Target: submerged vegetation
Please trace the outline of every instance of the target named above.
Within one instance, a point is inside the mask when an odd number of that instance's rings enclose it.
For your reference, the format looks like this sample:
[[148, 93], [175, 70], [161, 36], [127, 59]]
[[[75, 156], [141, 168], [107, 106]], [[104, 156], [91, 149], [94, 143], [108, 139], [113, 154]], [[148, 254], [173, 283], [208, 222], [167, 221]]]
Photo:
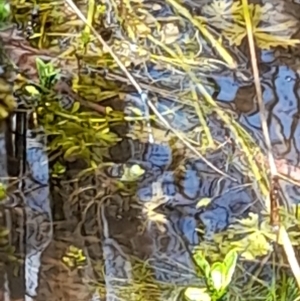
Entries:
[[[113, 296], [122, 300], [185, 300], [190, 301], [245, 300], [300, 300], [300, 277], [291, 267], [285, 245], [290, 242], [296, 253], [300, 252], [298, 207], [287, 200], [287, 205], [279, 204], [278, 188], [270, 184], [273, 175], [267, 159], [268, 151], [263, 134], [251, 133], [240, 120], [239, 104], [234, 107], [216, 98], [221, 89], [215, 78], [224, 74], [248, 87], [256, 80], [249, 68], [247, 39], [250, 26], [257, 51], [293, 48], [300, 44], [296, 35], [299, 25], [298, 19], [284, 12], [284, 4], [249, 4], [245, 1], [214, 0], [200, 6], [192, 1], [129, 1], [71, 1], [33, 1], [13, 0], [7, 5], [0, 2], [0, 120], [9, 119], [12, 112], [28, 114], [28, 130], [47, 137], [47, 151], [51, 175], [50, 184], [53, 198], [62, 208], [64, 218], [71, 224], [76, 224], [74, 233], [80, 237], [78, 245], [71, 241], [60, 255], [57, 261], [67, 269], [78, 272], [83, 283], [99, 295]], [[197, 244], [188, 242], [169, 227], [170, 208], [178, 208], [178, 216], [190, 215], [197, 218]], [[252, 201], [237, 200], [237, 204], [226, 205], [226, 196], [220, 209], [234, 211], [226, 214], [224, 226], [212, 219], [206, 222], [203, 217], [205, 213], [216, 214], [216, 199], [235, 189], [246, 191]], [[278, 173], [276, 179], [295, 186], [299, 184], [299, 167], [291, 166], [281, 158], [274, 160]], [[278, 236], [269, 221], [274, 216], [288, 232], [289, 238]], [[125, 244], [137, 236], [153, 243], [155, 252], [144, 242], [135, 243], [141, 250]], [[7, 229], [0, 228], [0, 255], [7, 249]], [[0, 187], [0, 200], [8, 198], [12, 193], [3, 182]], [[208, 192], [194, 193], [202, 184], [210, 180]], [[189, 265], [177, 260], [177, 253], [189, 255]], [[268, 198], [276, 194], [276, 208], [270, 206]], [[247, 105], [247, 93], [243, 97], [242, 106]], [[195, 171], [196, 165], [201, 165], [200, 170]], [[129, 222], [119, 225], [121, 219]], [[47, 281], [54, 281], [49, 274]]]

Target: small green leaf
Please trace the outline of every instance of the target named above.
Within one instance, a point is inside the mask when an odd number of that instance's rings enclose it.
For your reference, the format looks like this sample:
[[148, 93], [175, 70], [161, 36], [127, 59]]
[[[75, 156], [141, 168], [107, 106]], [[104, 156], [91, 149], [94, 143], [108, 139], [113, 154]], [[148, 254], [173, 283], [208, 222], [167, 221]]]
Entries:
[[193, 255], [195, 261], [197, 265], [202, 271], [203, 272], [205, 277], [208, 278], [210, 277], [210, 265], [206, 259], [205, 258], [203, 254], [203, 253], [198, 251], [194, 256]]
[[54, 120], [54, 114], [49, 112], [49, 113], [46, 114], [44, 120], [44, 121], [48, 123], [52, 123]]
[[225, 277], [225, 273], [226, 269], [224, 264], [220, 262], [217, 262], [212, 265], [210, 273], [213, 284], [215, 290], [219, 292], [222, 292], [225, 287], [224, 285]]
[[36, 64], [39, 77], [40, 80], [42, 80], [42, 79], [45, 75], [45, 71], [46, 65], [41, 59], [37, 57], [36, 60]]
[[14, 277], [18, 277], [20, 273], [20, 270], [18, 265], [15, 265], [13, 268], [13, 273]]
[[82, 32], [81, 35], [81, 39], [84, 45], [88, 44], [90, 41], [90, 34], [86, 32]]
[[0, 201], [5, 199], [6, 197], [6, 188], [4, 184], [0, 183]]
[[6, 21], [10, 14], [10, 5], [5, 1], [1, 1], [0, 4], [0, 21], [1, 23]]
[[10, 241], [6, 238], [2, 237], [0, 237], [0, 245], [2, 245], [3, 246], [8, 244], [9, 242]]
[[80, 106], [80, 102], [76, 101], [76, 103], [75, 101], [72, 107], [71, 112], [72, 114], [76, 113], [79, 109], [81, 105]]
[[95, 169], [99, 168], [98, 167], [98, 164], [93, 160], [91, 160], [90, 163], [91, 167]]
[[56, 162], [54, 165], [53, 170], [54, 174], [59, 175], [63, 174], [64, 172], [65, 174], [66, 168], [66, 167], [59, 162]]
[[129, 167], [128, 167], [124, 165], [123, 168], [124, 173], [123, 174], [120, 180], [126, 182], [134, 182], [138, 180], [145, 172], [145, 170], [141, 168], [138, 164], [135, 164]]
[[7, 257], [10, 262], [13, 262], [17, 261], [17, 257], [11, 254], [7, 255]]
[[10, 230], [9, 232], [9, 229], [5, 228], [0, 228], [0, 238], [5, 237], [9, 234]]
[[32, 85], [27, 85], [25, 88], [25, 89], [29, 94], [33, 96], [38, 95], [41, 93]]
[[106, 10], [106, 6], [102, 4], [98, 4], [100, 5], [97, 5], [96, 10], [97, 13], [101, 15], [105, 14]]
[[71, 134], [75, 134], [79, 132], [82, 132], [84, 129], [81, 125], [75, 122], [69, 121], [63, 123], [60, 125], [63, 125], [63, 129], [66, 133], [67, 131], [69, 135]]
[[230, 250], [226, 255], [224, 260], [223, 263], [225, 267], [226, 271], [225, 272], [225, 278], [224, 287], [227, 287], [231, 281], [232, 279], [233, 274], [235, 270], [238, 257], [238, 255], [236, 251], [234, 250]]
[[[128, 107], [128, 110], [132, 112], [136, 117], [140, 117], [144, 116], [143, 112], [138, 108], [134, 107]], [[125, 120], [127, 120], [131, 121], [133, 119], [130, 117], [126, 117], [125, 115]]]
[[211, 299], [208, 293], [206, 288], [196, 288], [190, 287], [185, 290], [184, 295], [185, 300], [190, 301], [211, 301]]
[[16, 252], [16, 248], [13, 246], [8, 245], [6, 249], [6, 252], [12, 254], [14, 254]]
[[79, 152], [80, 154], [81, 148], [80, 146], [75, 146], [77, 145], [70, 147], [64, 154], [64, 159], [68, 159], [69, 158], [73, 155], [73, 156], [78, 154]]
[[114, 111], [111, 107], [107, 106], [106, 105], [105, 110], [106, 115], [109, 115], [110, 113], [114, 113]]
[[198, 203], [197, 202], [196, 207], [197, 209], [202, 208], [207, 206], [211, 203], [212, 199], [213, 198], [203, 198], [201, 199], [200, 199]]

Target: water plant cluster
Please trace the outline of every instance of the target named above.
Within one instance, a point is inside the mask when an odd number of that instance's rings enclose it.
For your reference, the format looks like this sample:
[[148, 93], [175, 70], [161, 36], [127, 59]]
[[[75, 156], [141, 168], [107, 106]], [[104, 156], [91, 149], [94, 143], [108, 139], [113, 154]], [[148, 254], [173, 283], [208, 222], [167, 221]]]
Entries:
[[[126, 138], [147, 143], [168, 143], [178, 158], [178, 166], [188, 158], [200, 158], [221, 178], [233, 178], [229, 167], [233, 167], [252, 184], [263, 212], [250, 214], [231, 225], [224, 232], [216, 233], [211, 241], [205, 241], [191, 251], [191, 256], [199, 283], [177, 286], [155, 279], [152, 266], [146, 261], [134, 261], [135, 281], [115, 279], [115, 288], [125, 300], [161, 300], [164, 291], [177, 290], [177, 300], [195, 301], [240, 300], [300, 300], [297, 285], [283, 251], [285, 240], [278, 238], [269, 224], [269, 214], [266, 203], [270, 190], [268, 162], [256, 159], [266, 157], [266, 151], [239, 123], [232, 109], [224, 107], [213, 98], [217, 86], [210, 79], [211, 74], [230, 72], [242, 81], [253, 80], [243, 56], [231, 54], [240, 50], [248, 37], [246, 12], [250, 17], [253, 37], [258, 49], [268, 49], [293, 47], [300, 42], [293, 36], [300, 22], [285, 13], [280, 4], [275, 7], [272, 3], [247, 5], [247, 1], [213, 0], [199, 8], [193, 1], [114, 1], [62, 1], [32, 1], [14, 0], [7, 4], [0, 3], [0, 103], [0, 120], [7, 118], [13, 111], [26, 110], [31, 120], [31, 130], [42, 128], [47, 138], [47, 146], [53, 191], [64, 193], [61, 187], [67, 182], [71, 188], [66, 190], [69, 197], [62, 200], [64, 208], [78, 208], [85, 217], [92, 202], [104, 203], [113, 194], [120, 194], [122, 199], [134, 195], [136, 184], [145, 172], [143, 165], [121, 165], [121, 176], [107, 177], [107, 170], [115, 166], [110, 150]], [[105, 291], [105, 276], [102, 258], [90, 259], [83, 249], [70, 245], [60, 261], [71, 270], [78, 268], [92, 289], [101, 294]], [[295, 205], [289, 213], [283, 206], [280, 210], [281, 222], [288, 231], [289, 239], [295, 250], [299, 251], [299, 220], [294, 214], [299, 209]], [[206, 159], [221, 151], [226, 157], [223, 170]], [[224, 130], [221, 141], [211, 124], [216, 119]], [[92, 280], [82, 272], [90, 264], [98, 278]], [[0, 246], [7, 246], [7, 230], [0, 228]], [[211, 199], [200, 199], [197, 206], [203, 210], [211, 204]], [[5, 185], [0, 185], [0, 200], [6, 197]], [[172, 101], [170, 107], [162, 106], [163, 98]], [[159, 214], [153, 209], [151, 213], [161, 222]], [[176, 127], [179, 113], [180, 117], [181, 127]], [[204, 231], [200, 225], [198, 230], [199, 236]], [[134, 206], [145, 206], [137, 201]], [[97, 196], [89, 195], [92, 189]], [[15, 77], [12, 86], [11, 73]], [[81, 203], [81, 195], [87, 202]]]

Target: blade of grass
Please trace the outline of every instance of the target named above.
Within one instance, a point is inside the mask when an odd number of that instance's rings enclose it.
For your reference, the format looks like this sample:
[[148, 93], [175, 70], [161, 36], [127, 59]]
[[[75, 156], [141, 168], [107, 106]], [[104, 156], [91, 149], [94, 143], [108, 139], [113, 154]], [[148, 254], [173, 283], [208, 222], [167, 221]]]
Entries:
[[282, 240], [283, 245], [285, 253], [291, 269], [295, 278], [299, 289], [300, 289], [300, 269], [299, 264], [296, 257], [295, 252], [290, 239], [286, 230], [284, 226], [282, 224], [279, 229], [279, 239]]
[[87, 22], [84, 29], [85, 34], [89, 35], [90, 33], [90, 27], [92, 26], [94, 14], [95, 8], [95, 1], [93, 0], [89, 0], [88, 3], [88, 13]]
[[214, 143], [213, 139], [206, 121], [203, 114], [202, 110], [199, 103], [197, 95], [196, 90], [193, 86], [191, 89], [192, 98], [194, 102], [196, 112], [201, 125], [202, 125], [205, 135], [208, 141], [208, 147], [213, 147]]
[[248, 7], [248, 0], [242, 0], [243, 9], [246, 26], [246, 28], [251, 57], [251, 61], [254, 79], [255, 86], [260, 113], [260, 117], [262, 126], [262, 129], [267, 148], [269, 164], [270, 165], [271, 173], [273, 176], [278, 174], [273, 154], [272, 153], [272, 148], [266, 118], [265, 107], [263, 103], [262, 96], [262, 92], [260, 82], [259, 71], [258, 71], [254, 40], [252, 23]]

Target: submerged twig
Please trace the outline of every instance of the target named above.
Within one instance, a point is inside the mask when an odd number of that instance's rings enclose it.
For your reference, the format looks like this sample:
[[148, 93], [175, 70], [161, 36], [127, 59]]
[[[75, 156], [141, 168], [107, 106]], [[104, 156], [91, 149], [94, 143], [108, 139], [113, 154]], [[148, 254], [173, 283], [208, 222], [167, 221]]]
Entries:
[[87, 108], [92, 109], [95, 111], [104, 115], [106, 114], [106, 108], [103, 106], [99, 104], [86, 100], [85, 100], [73, 91], [72, 88], [66, 83], [61, 81], [57, 83], [54, 90], [60, 93], [66, 93], [73, 98], [74, 101], [79, 101], [81, 105]]

